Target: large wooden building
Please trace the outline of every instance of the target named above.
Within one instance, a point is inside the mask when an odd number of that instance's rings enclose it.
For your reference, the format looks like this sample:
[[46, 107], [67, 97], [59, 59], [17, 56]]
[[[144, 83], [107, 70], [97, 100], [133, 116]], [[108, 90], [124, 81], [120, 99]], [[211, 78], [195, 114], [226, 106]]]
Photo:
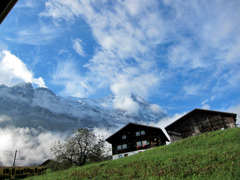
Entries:
[[163, 132], [160, 128], [143, 125], [133, 123], [129, 123], [124, 127], [105, 140], [111, 144], [112, 144], [112, 157], [113, 159], [117, 159], [125, 156], [129, 156], [153, 147], [164, 145], [166, 144], [166, 141], [169, 141], [165, 134]]
[[166, 127], [165, 128], [170, 137], [171, 141], [172, 142], [177, 141], [181, 139], [200, 134], [206, 132], [236, 127], [236, 121], [237, 115], [233, 113], [224, 112], [208, 110], [200, 109], [194, 109], [171, 124]]

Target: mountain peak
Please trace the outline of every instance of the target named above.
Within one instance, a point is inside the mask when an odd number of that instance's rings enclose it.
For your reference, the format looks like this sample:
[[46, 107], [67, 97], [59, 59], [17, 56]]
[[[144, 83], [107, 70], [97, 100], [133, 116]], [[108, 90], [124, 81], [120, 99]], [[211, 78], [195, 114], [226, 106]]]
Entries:
[[28, 82], [29, 83], [20, 83], [13, 86], [13, 88], [17, 88], [28, 89], [33, 89], [33, 87], [32, 83]]

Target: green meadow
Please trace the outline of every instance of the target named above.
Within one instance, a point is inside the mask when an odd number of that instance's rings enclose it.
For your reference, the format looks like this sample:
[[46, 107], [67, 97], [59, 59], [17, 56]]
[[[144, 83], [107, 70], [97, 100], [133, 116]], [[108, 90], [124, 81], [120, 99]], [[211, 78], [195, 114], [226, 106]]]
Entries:
[[116, 160], [111, 160], [93, 164], [86, 165], [81, 167], [75, 167], [62, 171], [51, 172], [49, 169], [45, 175], [30, 177], [27, 179], [38, 179], [42, 180], [53, 179], [98, 179], [96, 180], [105, 179], [181, 179], [220, 179], [227, 180], [240, 179], [240, 128], [232, 128], [234, 129], [221, 130], [207, 133], [179, 141], [166, 146], [154, 148], [137, 154], [132, 156], [126, 157]]

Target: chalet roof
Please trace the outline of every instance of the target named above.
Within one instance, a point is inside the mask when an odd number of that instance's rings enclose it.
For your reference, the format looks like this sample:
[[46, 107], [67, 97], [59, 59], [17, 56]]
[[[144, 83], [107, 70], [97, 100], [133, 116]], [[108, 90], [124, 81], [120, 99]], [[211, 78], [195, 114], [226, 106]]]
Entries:
[[139, 124], [130, 122], [131, 123], [129, 123], [125, 126], [123, 127], [112, 135], [106, 139], [106, 141], [111, 143], [111, 141], [116, 135], [120, 133], [125, 129], [131, 126], [137, 126], [150, 128], [158, 130], [162, 135], [165, 141], [169, 141], [170, 142], [169, 140], [164, 133], [160, 128], [146, 125]]
[[201, 109], [198, 108], [194, 109], [188, 113], [178, 119], [172, 123], [165, 127], [166, 130], [173, 125], [176, 125], [174, 124], [189, 116], [197, 112], [201, 111], [210, 112], [223, 114], [227, 114], [235, 116], [235, 119], [234, 119], [236, 122], [236, 118], [237, 114], [233, 113], [218, 111], [213, 110]]

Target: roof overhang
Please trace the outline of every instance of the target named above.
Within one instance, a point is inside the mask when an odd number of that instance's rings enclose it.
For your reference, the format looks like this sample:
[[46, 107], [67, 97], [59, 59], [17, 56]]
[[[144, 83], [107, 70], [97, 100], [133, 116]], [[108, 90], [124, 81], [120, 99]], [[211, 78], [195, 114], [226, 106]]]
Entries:
[[140, 126], [150, 128], [155, 129], [161, 132], [164, 136], [166, 141], [170, 142], [166, 135], [164, 133], [161, 128], [151, 126], [140, 124], [129, 122], [131, 123], [129, 123], [113, 134], [106, 139], [107, 142], [111, 143], [112, 139], [113, 137], [114, 139], [114, 135], [115, 136], [124, 129], [128, 127], [129, 126]]
[[2, 23], [5, 18], [11, 10], [18, 0], [3, 0], [1, 1], [0, 12], [0, 24]]

